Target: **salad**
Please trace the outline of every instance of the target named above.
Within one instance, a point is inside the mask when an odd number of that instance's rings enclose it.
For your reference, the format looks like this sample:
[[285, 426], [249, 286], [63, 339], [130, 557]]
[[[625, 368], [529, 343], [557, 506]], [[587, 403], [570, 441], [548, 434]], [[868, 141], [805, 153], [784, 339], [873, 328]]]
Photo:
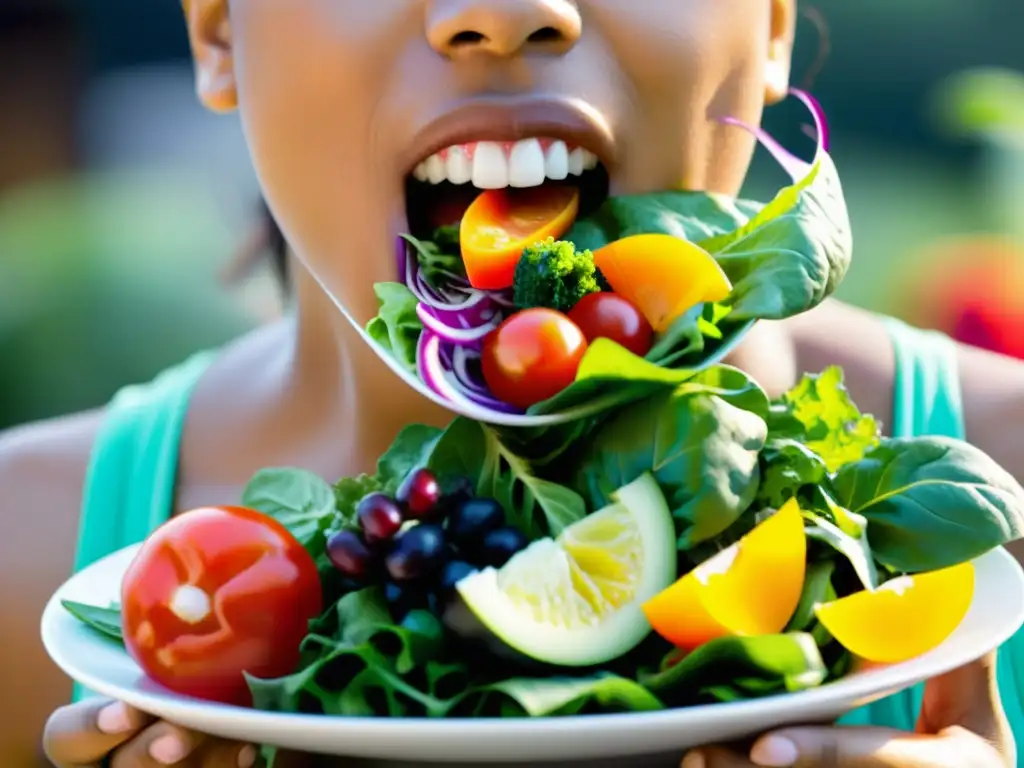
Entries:
[[772, 400], [754, 379], [720, 360], [757, 318], [783, 318], [811, 308], [831, 293], [849, 265], [849, 230], [833, 165], [821, 146], [812, 165], [801, 164], [763, 138], [798, 180], [764, 208], [699, 193], [677, 192], [608, 200], [592, 217], [576, 220], [575, 191], [559, 186], [543, 192], [540, 208], [510, 216], [504, 198], [485, 192], [468, 208], [458, 232], [441, 229], [432, 241], [403, 237], [401, 282], [376, 285], [382, 309], [368, 331], [380, 345], [454, 403], [464, 399], [494, 410], [569, 414], [573, 418], [541, 428], [510, 428], [458, 416], [443, 430], [415, 424], [402, 431], [371, 473], [330, 482], [303, 470], [273, 467], [256, 473], [237, 506], [200, 509], [174, 518], [145, 541], [123, 579], [121, 605], [102, 607], [65, 602], [70, 613], [124, 646], [149, 677], [179, 693], [267, 710], [331, 716], [437, 717], [533, 717], [650, 710], [769, 696], [812, 688], [844, 675], [856, 659], [895, 664], [935, 648], [960, 624], [974, 596], [973, 559], [1024, 532], [1024, 489], [985, 454], [966, 443], [938, 437], [890, 439], [851, 402], [837, 368], [810, 375], [781, 397]]
[[814, 117], [819, 145], [810, 164], [787, 152], [759, 129], [734, 123], [754, 133], [794, 180], [766, 205], [708, 193], [678, 190], [605, 199], [608, 181], [605, 169], [583, 150], [566, 173], [550, 172], [567, 179], [524, 189], [491, 189], [475, 195], [467, 207], [438, 204], [450, 195], [460, 199], [467, 186], [434, 185], [444, 174], [440, 153], [426, 161], [409, 188], [411, 233], [397, 239], [397, 281], [376, 284], [379, 313], [366, 324], [366, 335], [388, 357], [458, 412], [497, 415], [559, 416], [559, 422], [585, 418], [642, 396], [667, 383], [680, 383], [724, 358], [758, 319], [783, 319], [812, 309], [832, 293], [848, 270], [852, 248], [849, 221], [836, 170], [827, 152], [827, 129], [820, 106], [806, 93], [794, 91]]

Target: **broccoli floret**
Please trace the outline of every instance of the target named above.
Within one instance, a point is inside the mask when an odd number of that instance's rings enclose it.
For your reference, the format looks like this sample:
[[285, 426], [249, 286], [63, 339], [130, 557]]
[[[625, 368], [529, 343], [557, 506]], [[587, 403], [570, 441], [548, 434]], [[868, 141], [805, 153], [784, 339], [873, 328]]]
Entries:
[[572, 243], [548, 238], [525, 249], [516, 267], [513, 284], [513, 301], [518, 309], [541, 307], [567, 312], [582, 298], [591, 293], [607, 290], [607, 283], [596, 267], [590, 250], [577, 251]]

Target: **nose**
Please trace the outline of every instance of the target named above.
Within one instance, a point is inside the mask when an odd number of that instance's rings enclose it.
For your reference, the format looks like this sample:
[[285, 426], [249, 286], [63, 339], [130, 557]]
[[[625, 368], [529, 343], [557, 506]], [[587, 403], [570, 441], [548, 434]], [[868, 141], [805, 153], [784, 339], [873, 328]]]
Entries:
[[533, 51], [555, 55], [567, 52], [578, 41], [582, 28], [582, 21], [574, 0], [432, 0], [427, 15], [426, 34], [432, 47], [446, 57], [455, 58], [469, 54], [484, 53], [500, 57], [509, 57]]

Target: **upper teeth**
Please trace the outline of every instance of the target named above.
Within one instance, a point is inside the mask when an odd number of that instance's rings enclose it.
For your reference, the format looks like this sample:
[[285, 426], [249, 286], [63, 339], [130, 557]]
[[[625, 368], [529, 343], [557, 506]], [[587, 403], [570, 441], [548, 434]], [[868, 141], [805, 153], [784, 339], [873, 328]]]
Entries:
[[451, 146], [429, 157], [416, 167], [413, 174], [417, 180], [438, 184], [445, 181], [455, 184], [471, 183], [481, 189], [522, 188], [540, 186], [546, 179], [563, 180], [570, 175], [579, 176], [585, 171], [595, 169], [599, 160], [594, 154], [580, 147], [570, 149], [564, 141], [529, 138], [514, 142], [499, 142], [483, 141]]

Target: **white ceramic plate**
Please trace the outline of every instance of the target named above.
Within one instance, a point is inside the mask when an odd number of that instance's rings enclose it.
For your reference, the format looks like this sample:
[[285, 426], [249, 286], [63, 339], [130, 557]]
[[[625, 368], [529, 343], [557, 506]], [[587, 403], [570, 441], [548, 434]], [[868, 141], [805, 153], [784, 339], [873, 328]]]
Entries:
[[676, 766], [684, 749], [706, 743], [743, 738], [779, 725], [806, 722], [828, 722], [851, 709], [976, 659], [1007, 640], [1024, 622], [1024, 573], [1014, 559], [1000, 548], [977, 560], [975, 597], [967, 617], [953, 635], [935, 651], [903, 664], [854, 672], [841, 680], [810, 691], [746, 702], [710, 705], [652, 713], [512, 720], [451, 720], [350, 718], [278, 714], [212, 704], [176, 695], [147, 681], [122, 648], [87, 629], [61, 607], [62, 598], [101, 606], [117, 599], [122, 575], [137, 547], [131, 547], [110, 556], [71, 578], [51, 599], [42, 618], [42, 639], [49, 654], [68, 675], [89, 688], [186, 727], [229, 738], [320, 753], [403, 762], [484, 763], [512, 762], [534, 766], [543, 761], [603, 760], [605, 764], [654, 765]]

